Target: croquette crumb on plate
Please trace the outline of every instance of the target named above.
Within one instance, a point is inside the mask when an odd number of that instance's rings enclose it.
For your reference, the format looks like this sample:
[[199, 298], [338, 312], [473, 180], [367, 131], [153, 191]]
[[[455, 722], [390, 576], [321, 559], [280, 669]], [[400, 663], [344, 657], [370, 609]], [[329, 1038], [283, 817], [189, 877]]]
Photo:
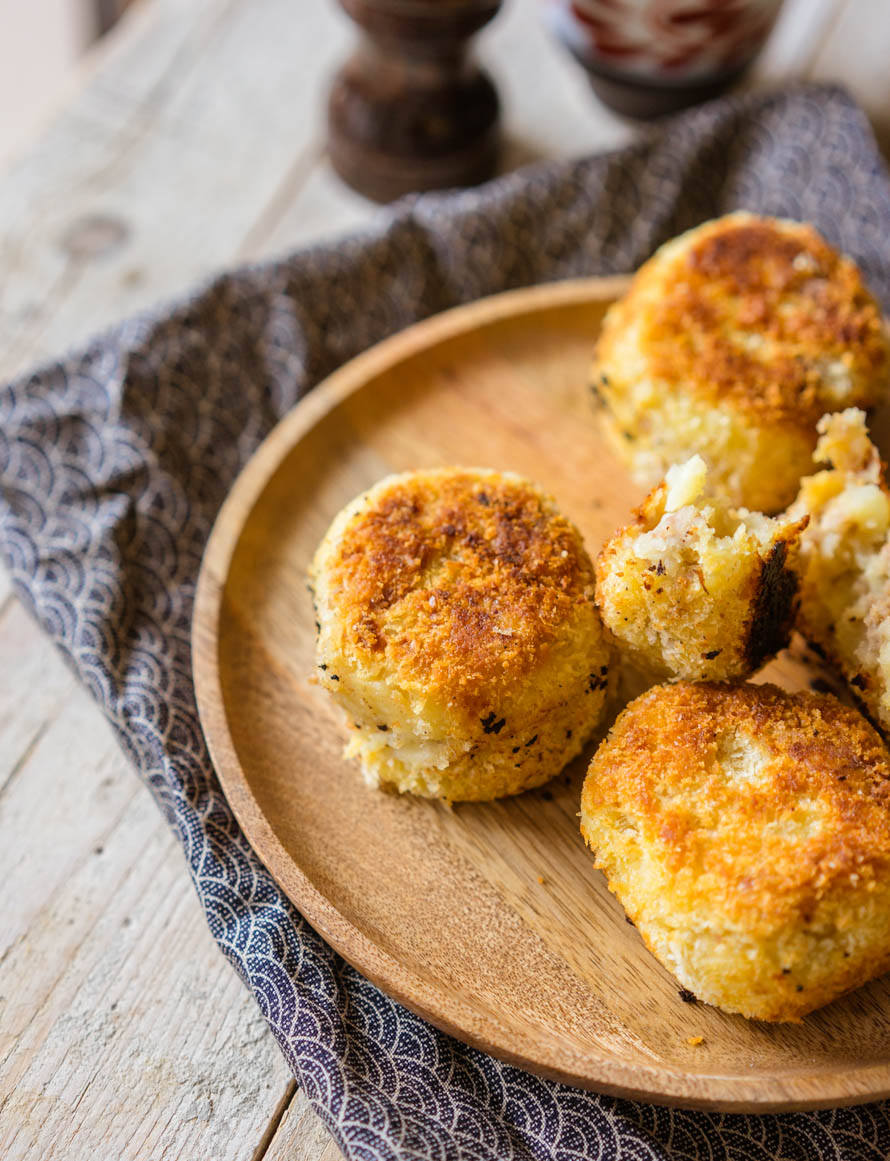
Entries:
[[768, 513], [780, 512], [794, 498], [800, 478], [809, 471], [821, 414], [853, 406], [869, 408], [887, 396], [890, 350], [879, 307], [867, 289], [854, 262], [832, 249], [810, 224], [734, 213], [700, 226], [666, 243], [634, 276], [629, 292], [608, 311], [596, 348], [592, 382], [606, 432], [641, 482], [654, 486], [670, 466], [700, 452], [714, 468], [714, 484], [732, 503]]
[[358, 757], [368, 782], [383, 788], [452, 800], [488, 800], [526, 790], [551, 779], [578, 753], [599, 722], [606, 699], [611, 650], [594, 603], [594, 570], [577, 530], [538, 487], [510, 473], [456, 468], [400, 474], [386, 479], [357, 498], [335, 518], [310, 567], [318, 623], [317, 678], [341, 706], [352, 733], [346, 755]]
[[858, 712], [826, 694], [790, 694], [770, 685], [679, 684], [655, 687], [626, 707], [592, 761], [582, 792], [581, 829], [609, 883], [652, 952], [699, 998], [724, 1010], [767, 1021], [794, 1021], [890, 968], [890, 758], [880, 737]]
[[604, 622], [617, 638], [622, 654], [648, 675], [696, 680], [744, 680], [789, 643], [799, 583], [797, 559], [800, 535], [809, 518], [773, 518], [729, 506], [717, 497], [706, 496], [707, 466], [699, 455], [670, 469], [663, 481], [634, 513], [634, 521], [607, 541], [596, 562], [597, 600]]

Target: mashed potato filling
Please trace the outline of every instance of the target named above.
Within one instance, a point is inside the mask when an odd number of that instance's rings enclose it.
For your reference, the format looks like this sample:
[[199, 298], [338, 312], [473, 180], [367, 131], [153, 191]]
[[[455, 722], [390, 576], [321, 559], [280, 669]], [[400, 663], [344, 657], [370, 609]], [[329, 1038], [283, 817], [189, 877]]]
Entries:
[[709, 470], [701, 456], [697, 455], [669, 469], [665, 479], [636, 512], [634, 522], [606, 543], [597, 564], [597, 600], [603, 619], [640, 669], [657, 676], [699, 680], [742, 680], [786, 644], [794, 612], [797, 583], [797, 544], [806, 519], [772, 518], [706, 496]]
[[890, 729], [890, 498], [879, 453], [868, 437], [864, 412], [851, 407], [843, 412], [825, 416], [819, 425], [820, 438], [813, 459], [831, 466], [803, 480], [799, 494], [788, 515], [809, 516], [810, 522], [801, 542], [802, 580], [799, 624], [803, 634], [832, 658], [859, 697], [884, 729]]

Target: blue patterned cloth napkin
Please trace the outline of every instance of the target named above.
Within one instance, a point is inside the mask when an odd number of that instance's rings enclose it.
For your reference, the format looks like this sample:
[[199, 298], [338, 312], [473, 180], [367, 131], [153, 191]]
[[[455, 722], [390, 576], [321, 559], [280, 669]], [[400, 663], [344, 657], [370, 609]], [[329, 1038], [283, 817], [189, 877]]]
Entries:
[[370, 231], [263, 266], [223, 275], [182, 303], [121, 324], [68, 358], [23, 378], [0, 392], [0, 547], [19, 593], [99, 703], [178, 836], [213, 935], [257, 1000], [300, 1084], [349, 1159], [515, 1159], [747, 1161], [885, 1161], [890, 1155], [890, 1103], [800, 1115], [717, 1115], [647, 1106], [578, 1090], [522, 1073], [440, 1033], [384, 995], [341, 960], [302, 919], [252, 852], [220, 791], [199, 726], [191, 678], [189, 632], [197, 572], [212, 522], [238, 471], [276, 421], [325, 375], [362, 349], [424, 316], [482, 295], [546, 280], [632, 270], [666, 239], [702, 220], [738, 207], [810, 221], [859, 262], [886, 309], [890, 308], [890, 184], [864, 116], [847, 96], [833, 88], [806, 86], [782, 92], [725, 99], [676, 118], [632, 149], [574, 162], [531, 167], [473, 191], [409, 199]]

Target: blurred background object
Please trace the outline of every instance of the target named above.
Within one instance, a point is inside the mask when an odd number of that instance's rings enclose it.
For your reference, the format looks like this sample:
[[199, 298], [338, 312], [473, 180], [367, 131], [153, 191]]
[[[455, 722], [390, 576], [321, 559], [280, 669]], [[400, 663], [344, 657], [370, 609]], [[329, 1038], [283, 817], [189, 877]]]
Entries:
[[109, 30], [128, 7], [132, 5], [137, 0], [85, 0], [86, 5], [93, 9], [95, 26], [99, 35], [103, 34]]
[[373, 200], [385, 202], [409, 192], [476, 184], [494, 175], [497, 166], [499, 139], [499, 99], [490, 77], [473, 63], [469, 49], [470, 38], [496, 15], [502, 0], [340, 0], [341, 6], [361, 29], [360, 43], [335, 78], [328, 106], [329, 144], [332, 165], [348, 184]]
[[57, 111], [71, 87], [76, 62], [96, 38], [108, 30], [135, 0], [0, 0], [0, 163], [11, 157], [31, 139], [44, 121]]
[[617, 111], [631, 117], [649, 118], [668, 113], [718, 95], [741, 77], [765, 43], [778, 16], [782, 0], [543, 0], [545, 21], [588, 72], [591, 85], [601, 100]]

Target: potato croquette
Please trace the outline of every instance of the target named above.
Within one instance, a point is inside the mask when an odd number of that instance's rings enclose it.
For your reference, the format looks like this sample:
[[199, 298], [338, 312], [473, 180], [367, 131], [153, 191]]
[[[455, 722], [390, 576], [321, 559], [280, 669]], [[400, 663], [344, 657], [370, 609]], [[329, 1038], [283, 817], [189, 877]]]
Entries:
[[857, 711], [824, 694], [789, 694], [771, 685], [678, 684], [652, 687], [621, 714], [590, 765], [581, 799], [581, 830], [610, 886], [654, 955], [700, 1000], [760, 1020], [792, 1022], [890, 968], [890, 759], [878, 734]]
[[596, 350], [592, 382], [607, 432], [641, 483], [654, 484], [668, 469], [698, 451], [713, 468], [713, 487], [731, 503], [772, 514], [793, 501], [801, 477], [809, 471], [821, 414], [854, 406], [869, 408], [887, 393], [890, 353], [879, 307], [865, 286], [856, 264], [832, 249], [810, 225], [737, 213], [707, 223], [665, 244], [637, 273], [626, 296], [608, 310]]
[[449, 800], [489, 800], [535, 787], [555, 776], [580, 749], [602, 718], [612, 649], [594, 604], [594, 570], [577, 530], [535, 485], [507, 472], [453, 468], [389, 476], [348, 505], [335, 519], [316, 553], [310, 572], [318, 619], [317, 680], [342, 707], [352, 733], [346, 755], [358, 757], [369, 785]]
[[700, 456], [694, 456], [686, 464], [670, 468], [664, 480], [634, 513], [634, 521], [606, 543], [596, 563], [597, 601], [603, 620], [633, 664], [649, 675], [690, 680], [745, 680], [788, 643], [796, 606], [799, 537], [808, 519], [777, 519], [731, 507], [719, 499], [704, 499], [708, 469]]
[[801, 543], [802, 584], [798, 625], [803, 635], [838, 667], [862, 704], [884, 730], [890, 730], [890, 496], [880, 455], [868, 437], [864, 413], [853, 408], [824, 418], [819, 425], [820, 437], [814, 459], [831, 466], [802, 481], [800, 494], [788, 514], [811, 517]]

